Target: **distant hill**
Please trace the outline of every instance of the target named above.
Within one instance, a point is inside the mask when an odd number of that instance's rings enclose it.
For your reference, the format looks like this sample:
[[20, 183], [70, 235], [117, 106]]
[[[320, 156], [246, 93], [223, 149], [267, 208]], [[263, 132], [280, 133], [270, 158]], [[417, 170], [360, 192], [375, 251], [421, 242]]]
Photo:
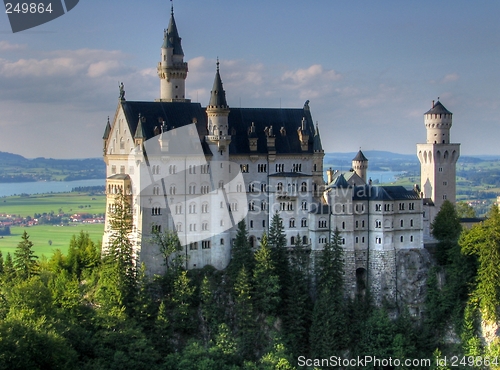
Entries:
[[57, 159], [40, 157], [33, 159], [28, 159], [20, 155], [4, 152], [0, 152], [0, 182], [19, 182], [42, 181], [67, 181], [105, 178], [105, 165], [102, 159], [98, 158], [78, 159]]

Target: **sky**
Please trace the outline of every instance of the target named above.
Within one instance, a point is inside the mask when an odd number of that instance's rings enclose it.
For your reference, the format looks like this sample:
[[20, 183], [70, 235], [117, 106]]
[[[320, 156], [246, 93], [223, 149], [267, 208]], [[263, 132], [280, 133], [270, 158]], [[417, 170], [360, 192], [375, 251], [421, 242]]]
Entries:
[[[423, 115], [437, 98], [453, 115], [451, 141], [461, 143], [462, 155], [499, 155], [500, 121], [500, 1], [460, 0], [409, 1], [393, 0], [315, 0], [311, 1], [277, 0], [236, 1], [232, 0], [175, 0], [173, 4], [176, 21], [189, 71], [186, 83], [187, 98], [206, 106], [214, 79], [217, 57], [229, 107], [270, 107], [301, 108], [308, 99], [313, 118], [319, 125], [325, 152], [353, 152], [359, 150], [384, 150], [407, 154], [416, 153], [416, 143], [425, 142], [426, 136]], [[118, 104], [119, 82], [124, 82], [127, 100], [151, 101], [159, 97], [159, 80], [156, 73], [164, 29], [168, 26], [171, 2], [166, 0], [81, 0], [74, 9], [49, 23], [13, 34], [6, 14], [0, 14], [0, 151], [16, 153], [26, 157], [79, 158], [102, 156], [102, 137], [108, 116], [113, 118]]]

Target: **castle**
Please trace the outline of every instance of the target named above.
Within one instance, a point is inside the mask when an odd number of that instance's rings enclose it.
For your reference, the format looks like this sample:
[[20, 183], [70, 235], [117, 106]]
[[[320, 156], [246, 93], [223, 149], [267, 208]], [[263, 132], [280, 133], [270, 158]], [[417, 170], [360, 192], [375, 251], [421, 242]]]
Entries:
[[[345, 251], [345, 272], [347, 289], [351, 292], [360, 291], [368, 284], [377, 301], [398, 299], [398, 266], [409, 251], [422, 251], [425, 240], [430, 237], [429, 226], [444, 200], [455, 201], [455, 164], [459, 155], [459, 144], [450, 144], [451, 113], [438, 101], [424, 116], [428, 143], [416, 145], [422, 171], [421, 186], [410, 190], [400, 186], [374, 186], [367, 180], [368, 160], [360, 150], [353, 160], [351, 172], [343, 173], [329, 169], [325, 183], [323, 164], [324, 152], [318, 126], [314, 125], [308, 101], [301, 108], [233, 108], [228, 106], [218, 61], [210, 99], [206, 107], [186, 99], [185, 86], [188, 70], [172, 9], [169, 25], [165, 32], [157, 69], [160, 82], [160, 98], [153, 102], [126, 101], [122, 84], [117, 110], [111, 124], [108, 120], [103, 138], [106, 168], [107, 210], [112, 211], [117, 192], [124, 192], [132, 205], [134, 227], [131, 237], [135, 245], [138, 260], [145, 263], [150, 274], [160, 274], [165, 270], [163, 254], [151, 239], [154, 233], [168, 230], [177, 231], [189, 269], [210, 265], [222, 270], [229, 264], [238, 220], [245, 219], [252, 247], [256, 248], [263, 233], [267, 232], [274, 212], [279, 212], [283, 222], [288, 247], [293, 248], [297, 237], [316, 254], [330, 239], [332, 230], [339, 229]], [[108, 243], [109, 233], [105, 232], [103, 239], [104, 249]]]

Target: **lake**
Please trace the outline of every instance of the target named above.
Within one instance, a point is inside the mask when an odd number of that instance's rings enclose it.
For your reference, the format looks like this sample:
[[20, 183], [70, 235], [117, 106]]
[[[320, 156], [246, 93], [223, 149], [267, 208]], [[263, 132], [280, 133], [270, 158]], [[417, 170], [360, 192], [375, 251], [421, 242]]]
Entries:
[[93, 179], [91, 180], [65, 181], [28, 182], [16, 183], [0, 183], [0, 197], [6, 196], [19, 195], [23, 193], [32, 194], [69, 192], [75, 187], [98, 186], [105, 186], [105, 179]]

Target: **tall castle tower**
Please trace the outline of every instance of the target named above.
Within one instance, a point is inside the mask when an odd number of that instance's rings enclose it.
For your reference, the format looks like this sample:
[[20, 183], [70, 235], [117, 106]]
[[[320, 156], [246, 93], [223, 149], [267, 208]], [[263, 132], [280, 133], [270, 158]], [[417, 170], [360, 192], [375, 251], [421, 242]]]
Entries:
[[359, 150], [356, 156], [353, 158], [352, 163], [352, 168], [355, 172], [363, 181], [365, 183], [367, 182], [367, 178], [368, 160], [364, 155], [361, 150]]
[[185, 81], [187, 77], [188, 65], [183, 59], [184, 55], [181, 44], [181, 38], [179, 37], [172, 7], [170, 20], [168, 28], [164, 33], [164, 40], [161, 49], [161, 60], [158, 64], [157, 71], [161, 81], [160, 90], [160, 97], [159, 101], [171, 102], [176, 101], [190, 101], [185, 98]]
[[426, 144], [417, 144], [417, 151], [419, 160], [421, 164], [421, 190], [423, 198], [431, 199], [435, 206], [436, 212], [438, 211], [445, 200], [450, 200], [453, 204], [456, 200], [456, 163], [460, 154], [460, 144], [456, 144], [450, 143], [450, 131], [452, 124], [452, 113], [445, 108], [438, 100], [435, 104], [433, 100], [431, 109], [424, 114], [424, 121], [427, 132], [427, 140]]
[[231, 137], [228, 131], [228, 117], [230, 111], [226, 99], [225, 93], [219, 71], [219, 61], [217, 61], [217, 69], [209, 103], [206, 109], [208, 121], [207, 126], [209, 135], [206, 136], [206, 139], [215, 156], [219, 154], [218, 158], [216, 157], [213, 159], [222, 160], [228, 160], [228, 147], [231, 141]]

